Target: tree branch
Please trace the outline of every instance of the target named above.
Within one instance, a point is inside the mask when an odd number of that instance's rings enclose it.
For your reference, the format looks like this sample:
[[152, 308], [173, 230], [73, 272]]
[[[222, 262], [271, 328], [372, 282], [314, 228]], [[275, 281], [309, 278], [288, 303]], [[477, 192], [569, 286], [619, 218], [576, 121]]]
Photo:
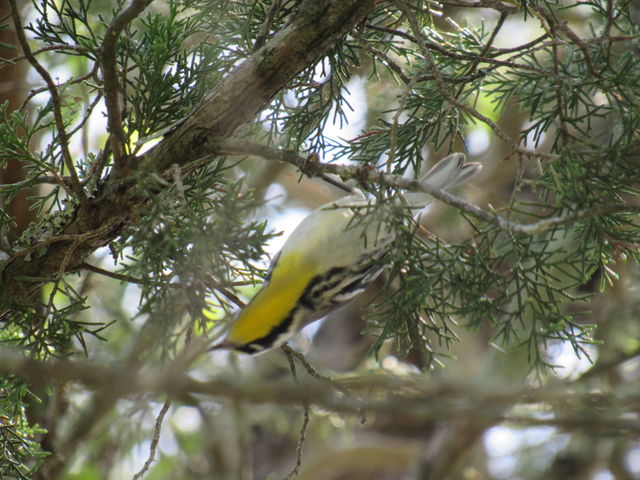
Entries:
[[568, 215], [552, 217], [528, 224], [521, 224], [510, 221], [492, 212], [488, 212], [461, 199], [443, 190], [432, 188], [425, 184], [415, 180], [382, 172], [368, 165], [355, 166], [310, 162], [305, 158], [290, 150], [279, 150], [261, 144], [245, 141], [227, 140], [217, 147], [224, 154], [247, 154], [259, 156], [265, 159], [281, 161], [294, 165], [307, 175], [314, 176], [320, 173], [338, 175], [344, 179], [353, 179], [370, 183], [379, 184], [403, 190], [426, 193], [443, 202], [456, 208], [462, 212], [473, 216], [507, 232], [526, 235], [537, 235], [555, 227], [572, 224], [580, 220], [605, 214], [624, 213], [640, 213], [640, 205], [620, 204], [608, 204], [580, 210]]
[[[51, 51], [61, 52], [64, 51], [79, 52], [79, 54], [84, 54], [88, 53], [88, 49], [86, 47], [78, 45], [62, 44], [56, 44], [43, 47], [31, 52], [31, 56], [34, 57], [44, 52]], [[8, 66], [20, 61], [24, 60], [28, 60], [28, 55], [20, 55], [9, 59], [0, 58], [0, 62], [4, 65], [0, 65], [0, 70], [6, 66]]]
[[103, 76], [103, 82], [107, 115], [107, 121], [109, 130], [114, 161], [115, 176], [127, 175], [125, 163], [126, 157], [125, 147], [126, 139], [122, 124], [122, 114], [120, 102], [120, 86], [118, 78], [117, 61], [117, 43], [121, 32], [154, 0], [133, 0], [126, 9], [119, 13], [109, 26], [105, 35], [103, 43], [100, 49], [100, 54]]
[[[63, 89], [71, 85], [78, 84], [92, 78], [95, 78], [98, 70], [98, 65], [94, 64], [90, 71], [86, 74], [76, 78], [70, 78], [66, 81], [59, 85]], [[21, 108], [22, 109], [26, 108], [27, 104], [37, 95], [50, 90], [48, 85], [43, 87], [31, 89], [29, 93], [23, 101]], [[71, 138], [75, 132], [73, 129], [71, 132], [67, 133], [67, 138]]]
[[[118, 280], [124, 282], [132, 283], [140, 285], [145, 285], [145, 280], [130, 275], [122, 274], [103, 269], [99, 267], [90, 264], [84, 261], [81, 265], [82, 268], [94, 273]], [[168, 285], [174, 285], [167, 282], [165, 283]]]
[[[483, 419], [493, 422], [509, 422], [521, 425], [541, 425], [556, 426], [570, 431], [575, 430], [614, 435], [640, 433], [640, 422], [628, 417], [635, 412], [640, 401], [640, 391], [637, 386], [622, 392], [598, 392], [580, 393], [575, 391], [575, 385], [553, 383], [548, 386], [533, 388], [510, 386], [486, 388], [478, 385], [444, 383], [436, 381], [425, 382], [424, 374], [395, 375], [382, 371], [333, 379], [332, 383], [301, 380], [299, 385], [293, 385], [288, 381], [255, 381], [239, 382], [237, 378], [218, 377], [207, 381], [194, 380], [186, 372], [189, 362], [180, 358], [163, 368], [136, 369], [127, 364], [117, 367], [88, 362], [57, 359], [42, 361], [30, 358], [6, 348], [0, 348], [0, 374], [18, 376], [35, 385], [57, 382], [75, 382], [97, 391], [108, 391], [113, 400], [141, 394], [165, 395], [190, 402], [194, 395], [204, 395], [257, 404], [265, 403], [289, 406], [312, 405], [338, 413], [352, 415], [361, 415], [362, 411], [421, 424], [465, 418]], [[540, 413], [543, 407], [550, 414], [541, 418]], [[193, 359], [193, 352], [187, 352], [183, 358]], [[520, 406], [515, 413], [511, 410], [516, 404]], [[611, 409], [602, 409], [607, 405], [616, 405]], [[339, 391], [333, 387], [333, 383], [340, 385]]]
[[11, 13], [17, 38], [24, 53], [25, 57], [46, 83], [51, 96], [54, 119], [59, 138], [63, 161], [70, 174], [72, 190], [82, 203], [88, 204], [88, 200], [82, 187], [69, 149], [69, 137], [66, 131], [62, 114], [62, 102], [56, 85], [48, 71], [40, 64], [33, 54], [28, 43], [19, 13], [18, 7], [15, 0], [9, 0], [11, 7]]
[[402, 81], [406, 86], [412, 81], [404, 72], [401, 66], [399, 65], [384, 52], [372, 46], [364, 36], [358, 32], [354, 32], [354, 38], [356, 38], [366, 51], [370, 53], [374, 58], [377, 57], [385, 63]]
[[[453, 106], [466, 113], [489, 126], [495, 134], [516, 152], [530, 157], [547, 158], [554, 158], [558, 156], [528, 150], [520, 146], [503, 131], [493, 120], [477, 111], [477, 110], [459, 101], [452, 95], [448, 92], [443, 77], [426, 44], [421, 33], [419, 24], [414, 14], [407, 5], [404, 0], [394, 0], [398, 7], [407, 19], [411, 27], [416, 42], [427, 64], [428, 70], [433, 74], [436, 85], [440, 94]], [[473, 56], [473, 60], [477, 61], [478, 56]]]
[[164, 403], [156, 419], [153, 436], [149, 449], [149, 455], [142, 468], [133, 476], [133, 480], [141, 480], [147, 472], [155, 459], [157, 447], [160, 437], [160, 431], [165, 417], [171, 405], [171, 401], [168, 398]]
[[[498, 60], [492, 55], [483, 57], [476, 54], [454, 52], [436, 43], [422, 40], [425, 47], [453, 59], [475, 61], [480, 60], [480, 63], [486, 63], [498, 67], [502, 66], [534, 72], [544, 76], [552, 76], [551, 72], [526, 64], [518, 63], [508, 60]], [[403, 38], [417, 45], [418, 41], [415, 36], [403, 31], [371, 24], [365, 25], [369, 29], [386, 33]], [[520, 46], [513, 49], [506, 49], [503, 51], [498, 51], [500, 55], [514, 51], [526, 51], [537, 43], [542, 39], [546, 38], [546, 34], [535, 41]]]
[[[185, 172], [185, 167], [196, 159], [207, 158], [207, 162], [214, 161], [216, 151], [211, 146], [210, 139], [230, 136], [243, 124], [254, 119], [299, 72], [311, 65], [378, 5], [381, 0], [334, 0], [328, 1], [304, 0], [286, 26], [269, 38], [264, 45], [226, 76], [176, 129], [167, 133], [164, 140], [144, 155], [136, 158], [136, 175], [125, 178], [113, 172], [105, 181], [99, 184], [93, 205], [82, 205], [72, 212], [71, 219], [58, 235], [82, 235], [66, 268], [66, 272], [78, 270], [82, 262], [96, 249], [107, 244], [119, 235], [123, 228], [135, 222], [139, 211], [149, 200], [136, 185], [137, 178], [149, 178], [153, 173], [162, 174], [176, 164]], [[13, 257], [5, 261], [0, 271], [3, 292], [17, 303], [29, 304], [33, 301], [31, 297], [38, 287], [57, 274], [71, 243], [61, 241], [48, 244], [45, 252], [32, 258]], [[102, 52], [103, 65], [108, 72], [113, 62], [117, 37], [133, 14], [148, 4], [150, 0], [142, 1], [137, 0], [112, 22]], [[110, 105], [117, 104], [117, 91], [110, 94]], [[108, 120], [117, 127], [119, 118], [117, 114]], [[114, 83], [107, 72], [106, 86], [113, 87]]]

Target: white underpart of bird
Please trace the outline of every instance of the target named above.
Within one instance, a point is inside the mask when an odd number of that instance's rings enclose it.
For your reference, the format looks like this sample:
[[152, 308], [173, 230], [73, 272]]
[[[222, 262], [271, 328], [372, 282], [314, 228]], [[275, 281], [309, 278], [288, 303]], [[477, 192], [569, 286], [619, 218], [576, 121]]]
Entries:
[[[227, 348], [254, 354], [282, 345], [304, 326], [318, 319], [362, 293], [384, 270], [385, 264], [382, 260], [391, 247], [397, 233], [375, 205], [375, 199], [369, 199], [360, 192], [325, 204], [308, 215], [291, 234], [272, 262], [266, 281], [254, 297], [238, 314], [231, 326], [224, 341], [214, 348]], [[465, 182], [482, 170], [479, 163], [465, 163], [465, 154], [455, 153], [444, 158], [418, 180], [431, 189], [447, 189]], [[422, 192], [406, 192], [400, 201], [409, 207], [423, 209], [433, 198]]]

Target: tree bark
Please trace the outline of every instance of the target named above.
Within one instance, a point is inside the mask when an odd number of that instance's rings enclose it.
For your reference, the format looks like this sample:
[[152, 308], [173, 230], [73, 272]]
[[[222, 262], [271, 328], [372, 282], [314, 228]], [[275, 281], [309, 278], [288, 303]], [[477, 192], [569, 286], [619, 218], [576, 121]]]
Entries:
[[[2, 65], [2, 78], [0, 92], [0, 104], [7, 101], [9, 106], [9, 110], [14, 110], [19, 108], [28, 92], [28, 87], [26, 77], [27, 71], [25, 62], [18, 62], [11, 65]], [[14, 242], [33, 220], [34, 216], [30, 209], [31, 203], [28, 198], [34, 191], [24, 190], [9, 202], [4, 196], [0, 196], [0, 207], [15, 220], [15, 226], [9, 234], [9, 242]], [[14, 158], [9, 158], [4, 168], [0, 169], [0, 183], [5, 184], [17, 183], [25, 179], [25, 169], [21, 162]], [[10, 29], [0, 30], [0, 58], [10, 58], [15, 56], [17, 50], [2, 47], [2, 45], [17, 45], [14, 32]], [[0, 18], [4, 18], [11, 13], [8, 3], [0, 1]]]

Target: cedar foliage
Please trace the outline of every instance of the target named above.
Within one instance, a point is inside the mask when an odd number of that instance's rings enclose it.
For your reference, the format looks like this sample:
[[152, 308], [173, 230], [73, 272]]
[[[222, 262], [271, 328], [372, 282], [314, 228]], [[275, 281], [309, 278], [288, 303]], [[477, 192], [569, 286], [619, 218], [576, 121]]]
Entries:
[[[471, 132], [483, 131], [491, 148], [473, 160], [485, 162], [485, 174], [471, 202], [511, 223], [501, 224], [448, 207], [434, 212], [439, 225], [430, 236], [401, 208], [391, 209], [400, 240], [387, 259], [386, 288], [369, 302], [365, 326], [366, 350], [376, 359], [392, 354], [424, 371], [448, 359], [464, 331], [473, 331], [479, 342], [526, 353], [527, 361], [519, 373], [533, 372], [544, 385], [555, 367], [554, 346], [569, 345], [581, 357], [599, 350], [613, 368], [639, 354], [638, 331], [631, 323], [638, 299], [619, 285], [637, 280], [640, 234], [637, 222], [640, 67], [638, 61], [638, 6], [632, 1], [532, 2], [461, 1], [329, 2], [326, 13], [312, 0], [186, 0], [111, 2], [96, 0], [34, 0], [32, 5], [2, 20], [2, 29], [23, 29], [31, 52], [22, 45], [0, 63], [0, 70], [20, 61], [40, 67], [22, 107], [12, 111], [5, 102], [0, 119], [0, 167], [18, 159], [27, 170], [23, 181], [0, 186], [5, 207], [25, 191], [38, 188], [29, 201], [38, 218], [12, 242], [15, 219], [0, 209], [1, 339], [8, 353], [45, 362], [58, 358], [105, 358], [134, 370], [170, 363], [204, 335], [215, 335], [265, 276], [265, 245], [273, 236], [262, 217], [265, 189], [251, 179], [281, 166], [243, 151], [229, 152], [225, 140], [264, 144], [274, 155], [287, 150], [302, 174], [315, 177], [330, 171], [381, 199], [394, 196], [398, 185], [366, 176], [371, 170], [412, 177], [435, 159], [468, 146]], [[106, 443], [74, 430], [68, 377], [44, 387], [17, 367], [0, 379], [0, 472], [4, 478], [65, 478], [67, 455], [85, 439], [88, 458], [100, 459]], [[360, 77], [366, 78], [367, 114], [365, 130], [355, 138], [341, 139], [332, 134], [332, 125], [352, 122], [348, 88]], [[79, 406], [95, 425], [131, 406], [128, 415], [142, 415], [144, 398], [121, 400], [127, 392], [118, 392], [98, 406], [98, 392]], [[495, 40], [513, 19], [540, 30], [533, 40], [499, 48]], [[621, 335], [595, 330], [618, 291]], [[165, 456], [156, 466], [157, 475], [196, 477], [186, 465], [170, 467]], [[317, 43], [318, 53], [282, 40], [296, 29]], [[560, 219], [530, 235], [508, 226]], [[142, 140], [156, 135], [163, 140], [149, 151]], [[143, 440], [138, 432], [127, 432], [126, 447]], [[179, 402], [200, 404], [198, 398], [179, 391]], [[483, 9], [492, 20], [479, 22], [477, 10]], [[311, 152], [328, 162], [304, 159]], [[359, 168], [326, 165], [350, 162]], [[212, 460], [208, 472], [223, 469]]]

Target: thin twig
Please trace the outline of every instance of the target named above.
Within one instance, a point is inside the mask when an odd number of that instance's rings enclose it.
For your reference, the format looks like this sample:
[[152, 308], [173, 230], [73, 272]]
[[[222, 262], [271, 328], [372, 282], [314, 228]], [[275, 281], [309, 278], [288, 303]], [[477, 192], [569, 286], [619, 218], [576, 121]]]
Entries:
[[[401, 66], [393, 60], [384, 52], [372, 46], [362, 34], [354, 31], [352, 34], [372, 56], [380, 58], [400, 79], [405, 85], [408, 85], [412, 82], [412, 78], [405, 74]], [[474, 73], [460, 77], [443, 77], [444, 81], [448, 83], [465, 83], [470, 82], [485, 75], [485, 72]], [[433, 75], [421, 75], [416, 78], [415, 83], [433, 79]]]
[[601, 360], [588, 370], [577, 378], [573, 383], [583, 382], [588, 379], [601, 375], [606, 374], [618, 367], [622, 364], [629, 361], [640, 357], [640, 345], [634, 349], [628, 352], [619, 353], [616, 357], [608, 360]]
[[228, 299], [237, 306], [241, 308], [245, 307], [245, 303], [234, 293], [228, 289], [223, 287], [216, 282], [211, 277], [207, 277], [205, 281], [207, 287], [212, 291], [217, 291], [224, 295]]
[[97, 93], [92, 101], [88, 106], [82, 118], [77, 126], [70, 132], [70, 136], [74, 134], [82, 128], [86, 123], [93, 112], [93, 111], [99, 102], [102, 98], [102, 93]]
[[8, 190], [13, 188], [22, 187], [28, 187], [33, 185], [42, 184], [47, 184], [60, 185], [61, 182], [69, 187], [71, 183], [71, 177], [67, 176], [62, 176], [47, 175], [43, 175], [32, 178], [30, 178], [14, 183], [0, 184], [0, 190]]
[[111, 146], [114, 158], [115, 176], [120, 175], [125, 167], [126, 154], [125, 149], [126, 138], [122, 123], [122, 114], [120, 102], [120, 87], [118, 79], [117, 58], [117, 45], [120, 34], [153, 0], [132, 0], [129, 6], [117, 15], [109, 26], [105, 34], [103, 43], [100, 49], [100, 57], [103, 76], [103, 82], [107, 115], [107, 122], [111, 139]]
[[[43, 47], [36, 50], [31, 53], [34, 57], [44, 52], [51, 51], [56, 51], [61, 52], [66, 50], [78, 52], [81, 54], [86, 54], [90, 51], [86, 47], [78, 45], [60, 44], [56, 44]], [[0, 69], [6, 66], [9, 66], [17, 62], [24, 60], [28, 60], [27, 55], [21, 55], [8, 59], [4, 59], [0, 58], [0, 62], [5, 63], [5, 65], [0, 65]]]
[[386, 169], [387, 173], [391, 173], [396, 154], [397, 146], [397, 132], [401, 114], [405, 110], [409, 97], [413, 90], [416, 84], [419, 80], [419, 76], [414, 76], [408, 83], [402, 92], [399, 102], [392, 119], [392, 122], [389, 134], [389, 151], [386, 163]]
[[282, 6], [283, 0], [273, 0], [271, 5], [267, 13], [265, 20], [262, 25], [254, 43], [254, 51], [258, 50], [259, 48], [263, 46], [270, 32], [278, 12]]
[[407, 86], [412, 80], [406, 75], [401, 67], [384, 52], [372, 46], [364, 36], [355, 30], [352, 34], [362, 45], [364, 49], [370, 53], [373, 57], [377, 57], [381, 59], [402, 81]]
[[[442, 76], [444, 82], [452, 84], [463, 84], [471, 82], [483, 77], [486, 76], [487, 72], [493, 69], [495, 67], [491, 67], [474, 73], [470, 75], [465, 75], [460, 77], [456, 77]], [[418, 76], [416, 81], [420, 82], [434, 79], [434, 76], [430, 74], [422, 75]]]
[[607, 6], [607, 22], [604, 29], [602, 37], [609, 37], [613, 26], [615, 21], [614, 12], [613, 14], [614, 6], [614, 0], [606, 0]]
[[[86, 270], [111, 278], [125, 282], [141, 285], [149, 285], [150, 281], [141, 279], [133, 276], [110, 271], [90, 264], [86, 262], [81, 262], [80, 267]], [[208, 278], [206, 282], [206, 287], [213, 291], [218, 291], [231, 301], [237, 306], [243, 308], [245, 304], [240, 298], [231, 291], [215, 282], [213, 278]], [[159, 281], [157, 282], [151, 280], [151, 285], [164, 286], [170, 288], [182, 288], [185, 284], [173, 282], [173, 283]], [[237, 286], [249, 284], [251, 282], [233, 282], [231, 286]]]
[[[90, 264], [86, 262], [81, 262], [80, 267], [86, 270], [111, 278], [125, 282], [142, 285], [148, 284], [148, 282], [136, 277], [107, 270], [101, 268]], [[168, 285], [174, 285], [172, 284], [167, 284]]]
[[420, 181], [382, 172], [369, 165], [340, 165], [323, 163], [319, 162], [309, 165], [305, 158], [290, 150], [279, 150], [261, 144], [245, 141], [225, 140], [214, 147], [221, 153], [230, 155], [235, 154], [244, 154], [258, 155], [265, 159], [283, 161], [296, 166], [307, 175], [312, 176], [322, 173], [329, 173], [338, 175], [345, 178], [364, 180], [368, 183], [376, 183], [402, 190], [422, 192], [430, 195], [439, 200], [456, 208], [462, 212], [476, 217], [504, 231], [524, 235], [536, 235], [556, 227], [571, 224], [581, 220], [606, 214], [625, 213], [640, 213], [640, 205], [620, 204], [607, 204], [580, 210], [568, 215], [552, 217], [528, 224], [521, 224], [509, 221], [493, 212], [488, 212], [461, 199], [443, 190], [433, 188]]
[[477, 8], [488, 8], [496, 10], [500, 12], [517, 13], [522, 10], [522, 6], [517, 2], [512, 2], [500, 0], [448, 0], [446, 5], [450, 7]]
[[[473, 75], [476, 71], [483, 58], [486, 57], [489, 51], [492, 47], [494, 41], [507, 18], [507, 13], [502, 12], [495, 27], [494, 28], [488, 40], [484, 46], [477, 59], [471, 62], [465, 74], [465, 76]], [[465, 85], [463, 83], [460, 87], [454, 96], [454, 98], [458, 99], [465, 89]]]
[[[79, 77], [74, 78], [70, 78], [66, 81], [58, 86], [63, 89], [69, 86], [78, 84], [83, 82], [92, 78], [96, 78], [98, 70], [98, 64], [95, 62], [92, 68], [88, 73]], [[30, 90], [29, 94], [24, 99], [20, 108], [21, 110], [25, 109], [28, 104], [32, 99], [32, 98], [41, 93], [45, 92], [49, 90], [48, 85], [43, 87], [35, 88]], [[72, 138], [73, 132], [67, 133], [68, 138]]]
[[309, 375], [313, 378], [319, 381], [331, 384], [336, 386], [331, 379], [331, 378], [321, 374], [314, 368], [302, 353], [298, 352], [290, 347], [286, 343], [280, 347], [287, 355], [289, 359], [295, 358], [301, 363]]
[[447, 89], [441, 73], [438, 68], [421, 34], [420, 27], [415, 15], [403, 0], [395, 0], [395, 3], [405, 16], [410, 24], [416, 42], [427, 64], [428, 70], [433, 74], [436, 85], [441, 95], [454, 106], [487, 125], [492, 129], [494, 133], [515, 151], [530, 157], [547, 158], [556, 157], [551, 155], [538, 152], [533, 152], [522, 147], [515, 142], [490, 118], [480, 113], [475, 109], [461, 102], [449, 93]]
[[[562, 139], [565, 143], [569, 141], [570, 135], [568, 127], [568, 121], [566, 117], [566, 109], [564, 99], [562, 92], [562, 79], [560, 73], [560, 62], [557, 42], [552, 42], [552, 58], [554, 77], [553, 82], [557, 105], [558, 116], [560, 124], [560, 128]], [[555, 34], [555, 26], [552, 24], [550, 27], [551, 34]]]
[[526, 51], [548, 38], [548, 34], [545, 33], [533, 40], [524, 44], [519, 45], [515, 47], [505, 48], [496, 48], [494, 47], [492, 51], [487, 54], [492, 57], [513, 53], [517, 52]]
[[149, 450], [149, 455], [142, 468], [133, 476], [133, 480], [140, 480], [146, 473], [155, 459], [156, 452], [160, 437], [160, 433], [163, 421], [171, 405], [171, 400], [166, 399], [156, 419], [154, 428], [154, 432]]
[[27, 60], [46, 83], [51, 97], [53, 113], [63, 158], [64, 163], [69, 172], [71, 179], [72, 189], [82, 204], [89, 203], [81, 184], [69, 149], [69, 137], [66, 131], [62, 114], [62, 102], [56, 85], [48, 71], [42, 66], [34, 56], [29, 46], [19, 13], [18, 7], [15, 0], [9, 0], [12, 12], [11, 13], [17, 38]]
[[598, 78], [602, 78], [601, 73], [596, 72], [586, 43], [568, 26], [566, 22], [559, 21], [552, 12], [550, 12], [537, 5], [532, 3], [529, 7], [542, 18], [544, 18], [549, 25], [550, 29], [553, 35], [558, 30], [562, 31], [582, 52], [587, 68], [592, 75]]
[[[545, 76], [552, 76], [551, 72], [530, 65], [517, 63], [507, 60], [499, 60], [491, 56], [485, 57], [480, 57], [476, 54], [471, 54], [454, 52], [443, 47], [433, 42], [423, 41], [425, 47], [453, 59], [460, 60], [467, 60], [474, 61], [480, 59], [480, 63], [485, 63], [493, 65], [497, 67], [501, 66], [530, 71]], [[415, 36], [401, 30], [397, 30], [385, 27], [381, 27], [373, 24], [367, 24], [367, 28], [374, 30], [383, 32], [398, 36], [417, 44], [418, 40]]]
[[[298, 475], [302, 462], [302, 450], [306, 437], [307, 430], [310, 418], [308, 402], [303, 402], [304, 413], [303, 418], [303, 422], [296, 448], [296, 462], [292, 470], [283, 478], [286, 480], [290, 480]], [[297, 376], [294, 358], [294, 352], [298, 353], [285, 344], [281, 346], [281, 348], [287, 357], [290, 369], [296, 386], [301, 386]]]

